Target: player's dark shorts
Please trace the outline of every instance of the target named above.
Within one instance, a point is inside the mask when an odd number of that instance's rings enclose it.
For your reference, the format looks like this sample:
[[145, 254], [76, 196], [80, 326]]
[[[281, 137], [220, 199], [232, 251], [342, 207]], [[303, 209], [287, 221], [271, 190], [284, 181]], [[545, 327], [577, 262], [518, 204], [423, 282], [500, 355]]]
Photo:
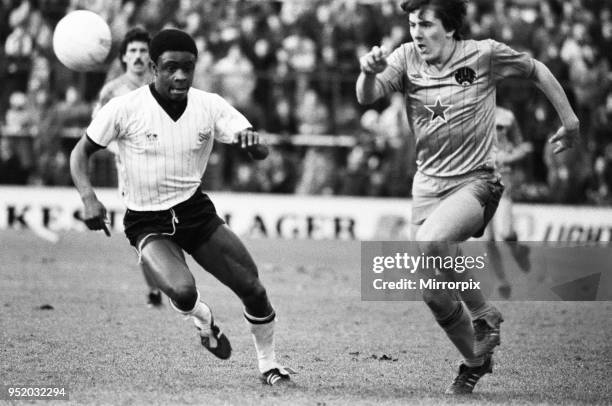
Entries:
[[415, 175], [413, 186], [412, 223], [420, 226], [445, 198], [460, 190], [466, 190], [478, 200], [483, 208], [484, 224], [473, 236], [481, 238], [487, 225], [495, 213], [504, 189], [500, 174], [493, 170], [483, 169], [459, 176], [444, 178], [428, 176], [419, 172]]
[[175, 242], [184, 250], [190, 254], [202, 244], [209, 240], [214, 231], [225, 222], [217, 215], [214, 205], [207, 195], [199, 190], [187, 200], [178, 204], [167, 210], [159, 211], [136, 211], [128, 209], [124, 217], [124, 223], [125, 233], [131, 244], [140, 252], [143, 245], [153, 239], [166, 238]]

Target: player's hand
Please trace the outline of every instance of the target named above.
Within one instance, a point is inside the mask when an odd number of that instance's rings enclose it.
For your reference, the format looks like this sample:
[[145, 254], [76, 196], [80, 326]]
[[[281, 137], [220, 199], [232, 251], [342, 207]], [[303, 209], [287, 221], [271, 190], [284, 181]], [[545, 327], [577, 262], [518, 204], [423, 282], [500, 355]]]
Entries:
[[553, 151], [556, 154], [562, 152], [566, 150], [574, 147], [577, 142], [579, 138], [579, 124], [574, 127], [570, 128], [563, 126], [549, 139], [549, 143], [557, 145]]
[[106, 215], [107, 213], [105, 206], [94, 196], [83, 200], [84, 204], [84, 210], [83, 221], [90, 230], [103, 230], [108, 237], [112, 236], [108, 227], [109, 223]]
[[388, 49], [384, 46], [374, 46], [371, 51], [366, 54], [360, 58], [360, 68], [363, 73], [368, 74], [377, 74], [385, 70], [387, 66], [387, 57], [389, 53]]
[[266, 158], [269, 154], [269, 150], [267, 146], [262, 143], [263, 140], [260, 136], [255, 130], [251, 129], [246, 129], [238, 132], [235, 143], [239, 144], [241, 148], [246, 149], [252, 159], [257, 160], [261, 160]]

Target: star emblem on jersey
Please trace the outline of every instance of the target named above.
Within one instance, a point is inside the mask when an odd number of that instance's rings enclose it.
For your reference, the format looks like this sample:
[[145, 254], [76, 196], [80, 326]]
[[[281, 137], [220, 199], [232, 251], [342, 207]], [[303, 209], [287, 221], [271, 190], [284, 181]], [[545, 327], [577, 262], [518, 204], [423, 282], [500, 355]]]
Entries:
[[431, 111], [431, 116], [430, 121], [432, 122], [438, 118], [439, 118], [446, 123], [447, 121], [445, 114], [446, 111], [452, 107], [452, 105], [448, 105], [442, 104], [439, 96], [438, 96], [434, 105], [423, 105], [430, 113]]

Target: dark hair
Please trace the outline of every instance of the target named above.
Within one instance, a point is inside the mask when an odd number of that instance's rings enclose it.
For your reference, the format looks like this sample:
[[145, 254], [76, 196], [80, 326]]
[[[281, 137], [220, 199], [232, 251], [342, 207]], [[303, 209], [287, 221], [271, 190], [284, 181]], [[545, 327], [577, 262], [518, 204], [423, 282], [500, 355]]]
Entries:
[[406, 0], [401, 3], [401, 8], [407, 13], [411, 13], [423, 7], [430, 7], [438, 18], [440, 19], [446, 31], [455, 30], [453, 38], [457, 40], [464, 38], [465, 19], [467, 14], [467, 0]]
[[124, 71], [126, 68], [126, 64], [123, 60], [123, 56], [124, 56], [127, 50], [128, 45], [133, 42], [142, 42], [146, 43], [148, 48], [150, 46], [151, 38], [148, 32], [144, 28], [140, 27], [136, 27], [129, 30], [124, 37], [120, 45], [118, 58]]
[[194, 39], [186, 32], [176, 29], [164, 29], [155, 35], [151, 41], [149, 52], [152, 61], [157, 64], [158, 57], [166, 51], [178, 51], [191, 52], [197, 59], [198, 51]]

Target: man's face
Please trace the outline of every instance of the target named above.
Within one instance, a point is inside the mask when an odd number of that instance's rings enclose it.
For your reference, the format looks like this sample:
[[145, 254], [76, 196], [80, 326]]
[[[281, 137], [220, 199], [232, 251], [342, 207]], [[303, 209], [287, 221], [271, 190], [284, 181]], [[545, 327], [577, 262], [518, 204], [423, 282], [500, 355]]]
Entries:
[[166, 51], [160, 55], [154, 68], [155, 78], [155, 89], [165, 98], [175, 101], [179, 101], [184, 100], [187, 96], [188, 91], [192, 84], [196, 59], [194, 53], [183, 51]]
[[425, 61], [429, 63], [439, 63], [441, 58], [443, 47], [452, 39], [453, 31], [447, 32], [444, 28], [441, 20], [435, 16], [434, 12], [431, 8], [423, 7], [409, 14], [409, 19], [410, 33], [417, 47], [418, 52]]
[[505, 139], [508, 131], [508, 127], [505, 125], [500, 123], [496, 123], [496, 126], [495, 126], [498, 139]]
[[126, 71], [131, 73], [142, 74], [148, 70], [150, 62], [149, 49], [146, 42], [138, 41], [134, 41], [127, 44], [126, 51], [121, 60], [126, 64]]

